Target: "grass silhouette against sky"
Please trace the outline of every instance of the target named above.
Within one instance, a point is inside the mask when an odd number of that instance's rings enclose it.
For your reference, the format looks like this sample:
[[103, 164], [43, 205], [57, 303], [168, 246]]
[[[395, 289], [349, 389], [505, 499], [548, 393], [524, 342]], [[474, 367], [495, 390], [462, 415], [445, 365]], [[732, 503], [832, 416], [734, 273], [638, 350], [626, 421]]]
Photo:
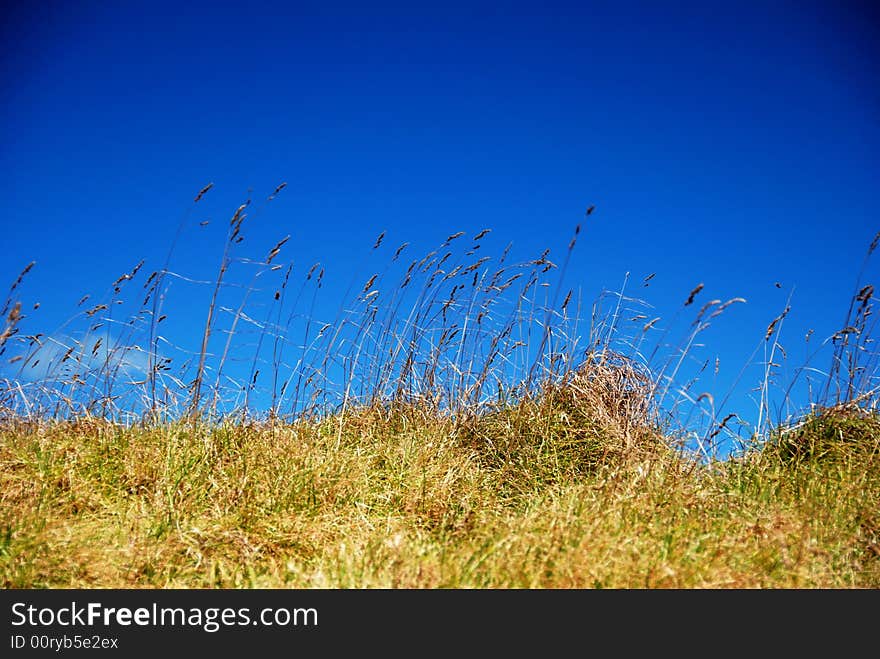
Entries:
[[[314, 316], [333, 317], [353, 280], [356, 289], [377, 269], [369, 250], [383, 230], [389, 251], [404, 242], [420, 258], [458, 230], [473, 236], [488, 227], [484, 251], [497, 256], [509, 242], [517, 259], [535, 258], [546, 246], [561, 261], [576, 224], [582, 227], [561, 287], [578, 290], [584, 314], [603, 289], [619, 291], [628, 272], [625, 294], [646, 301], [661, 333], [697, 284], [705, 284], [698, 300], [745, 298], [703, 334], [692, 362], [719, 361], [700, 386], [720, 399], [733, 385], [774, 318], [790, 305], [781, 340], [793, 365], [804, 364], [808, 330], [815, 346], [841, 328], [867, 246], [879, 227], [875, 213], [880, 137], [876, 14], [868, 3], [628, 3], [327, 6], [323, 3], [129, 3], [116, 7], [87, 3], [22, 4], [9, 12], [3, 30], [2, 182], [4, 259], [0, 263], [0, 280], [11, 283], [32, 259], [37, 263], [22, 284], [29, 332], [51, 333], [71, 317], [84, 294], [100, 300], [117, 277], [145, 258], [144, 273], [161, 268], [180, 227], [170, 269], [196, 281], [214, 281], [231, 215], [251, 195], [254, 200], [242, 254], [259, 259], [288, 234], [280, 259], [300, 278], [318, 261], [326, 272]], [[177, 282], [169, 296], [168, 333], [199, 345], [211, 286]], [[728, 406], [752, 424], [758, 409], [749, 396], [764, 372], [758, 354], [737, 384]], [[215, 185], [197, 206], [192, 199], [208, 182]], [[264, 201], [282, 181], [288, 185], [269, 205]], [[235, 276], [246, 285], [252, 274], [245, 266]]]

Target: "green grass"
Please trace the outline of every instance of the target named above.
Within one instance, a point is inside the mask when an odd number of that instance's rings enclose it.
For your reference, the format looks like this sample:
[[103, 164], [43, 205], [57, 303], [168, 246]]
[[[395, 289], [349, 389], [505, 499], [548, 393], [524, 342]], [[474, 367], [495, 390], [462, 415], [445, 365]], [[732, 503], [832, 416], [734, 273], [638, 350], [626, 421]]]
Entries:
[[[877, 588], [880, 582], [880, 418], [869, 414], [837, 412], [811, 420], [779, 442], [725, 461], [698, 464], [653, 439], [595, 460], [595, 447], [571, 439], [580, 429], [532, 410], [497, 411], [480, 432], [410, 410], [364, 409], [340, 418], [286, 425], [172, 425], [125, 429], [106, 422], [7, 425], [0, 436], [0, 579], [4, 588], [166, 588], [170, 587], [429, 588]], [[822, 444], [822, 452], [794, 458], [788, 447]]]

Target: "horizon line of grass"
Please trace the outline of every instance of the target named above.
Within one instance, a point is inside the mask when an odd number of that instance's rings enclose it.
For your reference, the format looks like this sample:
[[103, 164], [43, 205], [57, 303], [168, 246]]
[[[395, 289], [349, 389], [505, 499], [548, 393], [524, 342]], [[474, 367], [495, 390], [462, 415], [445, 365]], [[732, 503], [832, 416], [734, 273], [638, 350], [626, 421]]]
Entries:
[[[626, 294], [628, 272], [620, 291], [602, 291], [586, 315], [581, 288], [565, 283], [565, 273], [581, 229], [578, 224], [558, 267], [547, 248], [532, 259], [509, 262], [510, 243], [497, 259], [481, 253], [488, 227], [467, 240], [464, 232], [453, 232], [434, 250], [405, 262], [408, 242], [397, 246], [383, 268], [370, 266], [366, 277], [354, 270], [334, 318], [316, 318], [316, 302], [326, 271], [318, 262], [306, 271], [295, 294], [289, 294], [295, 264], [276, 261], [291, 236], [280, 238], [261, 260], [238, 255], [244, 223], [252, 221], [287, 185], [282, 182], [261, 205], [249, 198], [231, 215], [217, 273], [210, 287], [203, 330], [193, 349], [184, 348], [185, 341], [160, 333], [169, 316], [167, 280], [188, 278], [171, 270], [172, 257], [191, 212], [184, 214], [163, 266], [146, 277], [142, 302], [135, 288], [126, 301], [121, 295], [143, 271], [143, 260], [114, 281], [104, 298], [81, 310], [53, 332], [24, 335], [20, 328], [25, 315], [16, 291], [35, 264], [30, 262], [11, 287], [2, 312], [6, 326], [0, 334], [0, 354], [15, 371], [0, 380], [0, 416], [53, 419], [101, 416], [121, 422], [154, 422], [178, 419], [265, 418], [284, 422], [344, 414], [351, 409], [417, 403], [437, 414], [466, 419], [539, 396], [544, 389], [614, 366], [626, 375], [618, 389], [642, 388], [645, 417], [671, 435], [688, 437], [690, 445], [708, 458], [725, 442], [743, 445], [755, 437], [767, 438], [775, 427], [797, 422], [812, 410], [848, 402], [869, 409], [876, 408], [878, 353], [874, 347], [873, 286], [862, 283], [868, 260], [880, 241], [879, 232], [866, 251], [842, 329], [820, 342], [787, 382], [778, 377], [787, 355], [779, 339], [791, 302], [773, 319], [731, 388], [721, 396], [696, 388], [709, 363], [695, 356], [699, 336], [729, 307], [746, 301], [741, 297], [705, 301], [677, 338], [671, 334], [704, 290], [702, 282], [695, 286], [665, 326], [647, 315], [648, 303]], [[733, 390], [761, 353], [757, 424], [749, 427], [738, 410], [727, 409]], [[226, 281], [232, 264], [251, 269], [246, 285]], [[807, 404], [793, 405], [793, 392], [804, 385], [809, 390]], [[814, 361], [830, 348], [832, 353], [828, 371], [815, 368]], [[367, 252], [371, 257], [382, 250], [386, 235], [383, 230]], [[209, 183], [194, 197], [198, 205], [214, 185]], [[83, 322], [79, 338], [61, 333]], [[771, 400], [772, 389], [783, 392], [780, 401]], [[221, 311], [229, 316], [228, 326], [220, 325]], [[131, 304], [127, 318], [117, 315]]]

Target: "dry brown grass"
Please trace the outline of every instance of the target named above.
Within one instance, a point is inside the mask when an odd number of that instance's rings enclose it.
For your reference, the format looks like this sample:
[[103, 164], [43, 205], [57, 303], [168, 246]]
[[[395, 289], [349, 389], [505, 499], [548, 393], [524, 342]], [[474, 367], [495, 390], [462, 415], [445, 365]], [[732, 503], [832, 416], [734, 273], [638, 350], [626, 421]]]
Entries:
[[[105, 423], [23, 425], [0, 434], [0, 514], [4, 536], [0, 553], [0, 576], [4, 587], [288, 587], [709, 588], [874, 588], [880, 586], [879, 520], [872, 504], [880, 493], [880, 464], [876, 434], [860, 439], [858, 458], [793, 463], [768, 450], [708, 468], [662, 447], [634, 444], [623, 454], [627, 424], [612, 415], [609, 428], [620, 434], [601, 458], [585, 462], [584, 435], [536, 413], [525, 422], [522, 410], [511, 410], [506, 432], [498, 432], [502, 419], [487, 421], [478, 447], [473, 433], [414, 409], [353, 411], [344, 421], [341, 442], [336, 422], [208, 427], [121, 428]], [[589, 432], [600, 442], [601, 429], [595, 424]]]
[[[237, 253], [249, 200], [232, 215], [211, 292], [203, 332], [182, 364], [160, 350], [172, 310], [166, 306], [172, 247], [165, 266], [149, 275], [123, 335], [95, 334], [116, 312], [143, 262], [116, 279], [107, 295], [69, 321], [86, 323], [79, 338], [20, 334], [26, 304], [15, 298], [29, 265], [10, 289], [0, 350], [15, 368], [0, 389], [0, 583], [5, 587], [350, 587], [875, 588], [880, 586], [880, 524], [874, 503], [880, 499], [880, 425], [875, 414], [878, 356], [873, 347], [873, 288], [859, 281], [843, 328], [824, 343], [834, 354], [816, 403], [824, 415], [770, 420], [770, 395], [786, 353], [779, 340], [790, 306], [772, 320], [758, 346], [765, 354], [759, 419], [745, 453], [719, 457], [720, 442], [740, 437], [743, 425], [724, 397], [694, 389], [704, 368], [690, 368], [708, 323], [744, 298], [709, 300], [681, 330], [675, 323], [705, 286], [694, 287], [671, 319], [642, 313], [648, 305], [619, 291], [600, 294], [586, 319], [581, 293], [563, 280], [581, 229], [577, 227], [558, 268], [547, 248], [536, 258], [512, 261], [509, 244], [498, 259], [477, 254], [490, 240], [486, 228], [469, 239], [457, 231], [423, 257], [400, 262], [408, 243], [401, 244], [383, 266], [364, 260], [333, 318], [319, 318], [317, 298], [326, 276], [320, 263], [297, 276], [292, 263], [279, 263], [286, 236], [252, 262]], [[226, 279], [233, 265], [252, 268], [238, 299], [227, 299]], [[124, 366], [137, 342], [147, 370], [133, 381]], [[783, 387], [786, 401], [797, 379], [815, 371], [810, 358]], [[370, 245], [370, 258], [387, 248], [384, 231]], [[43, 361], [46, 377], [28, 380], [24, 375]]]

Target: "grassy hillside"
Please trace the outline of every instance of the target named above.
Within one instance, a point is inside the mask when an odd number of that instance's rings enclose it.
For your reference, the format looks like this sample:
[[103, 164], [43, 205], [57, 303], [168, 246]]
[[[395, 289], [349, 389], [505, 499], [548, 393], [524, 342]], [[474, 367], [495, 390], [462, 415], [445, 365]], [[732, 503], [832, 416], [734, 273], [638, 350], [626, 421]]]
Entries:
[[[0, 346], [6, 370], [0, 375], [0, 582], [3, 587], [590, 588], [880, 588], [880, 416], [876, 413], [878, 354], [873, 344], [873, 288], [858, 281], [845, 326], [821, 345], [831, 354], [829, 369], [803, 363], [790, 382], [779, 380], [779, 364], [787, 356], [778, 339], [788, 308], [772, 319], [759, 343], [766, 357], [757, 424], [749, 429], [719, 401], [693, 387], [705, 367], [690, 368], [699, 333], [740, 298], [693, 304], [704, 285], [695, 286], [676, 315], [695, 309], [678, 338], [667, 325], [651, 345], [659, 322], [623, 292], [600, 295], [590, 310], [562, 278], [579, 229], [558, 266], [544, 253], [526, 261], [482, 256], [484, 230], [466, 242], [459, 233], [407, 267], [399, 245], [386, 265], [361, 281], [357, 272], [335, 318], [319, 320], [314, 302], [325, 271], [313, 265], [295, 286], [292, 265], [273, 263], [287, 239], [280, 240], [261, 261], [236, 256], [246, 204], [233, 214], [216, 281], [207, 286], [204, 331], [175, 353], [167, 329], [173, 319], [167, 263], [127, 296], [143, 262], [118, 278], [103, 299], [83, 304], [62, 332], [26, 334], [20, 286], [32, 263], [10, 288]], [[798, 378], [814, 394], [809, 412], [773, 419], [770, 410], [787, 408]], [[250, 284], [227, 287], [232, 265], [251, 268]], [[724, 439], [740, 441], [742, 450], [718, 452]]]
[[880, 578], [880, 417], [833, 409], [758, 450], [712, 465], [696, 463], [654, 441], [646, 428], [629, 436], [636, 444], [599, 455], [589, 427], [554, 410], [505, 410], [469, 429], [410, 410], [390, 412], [376, 408], [321, 422], [278, 426], [238, 424], [193, 427], [185, 424], [123, 429], [101, 421], [6, 427], [0, 436], [0, 577], [3, 587], [335, 587], [724, 588], [877, 588]]

